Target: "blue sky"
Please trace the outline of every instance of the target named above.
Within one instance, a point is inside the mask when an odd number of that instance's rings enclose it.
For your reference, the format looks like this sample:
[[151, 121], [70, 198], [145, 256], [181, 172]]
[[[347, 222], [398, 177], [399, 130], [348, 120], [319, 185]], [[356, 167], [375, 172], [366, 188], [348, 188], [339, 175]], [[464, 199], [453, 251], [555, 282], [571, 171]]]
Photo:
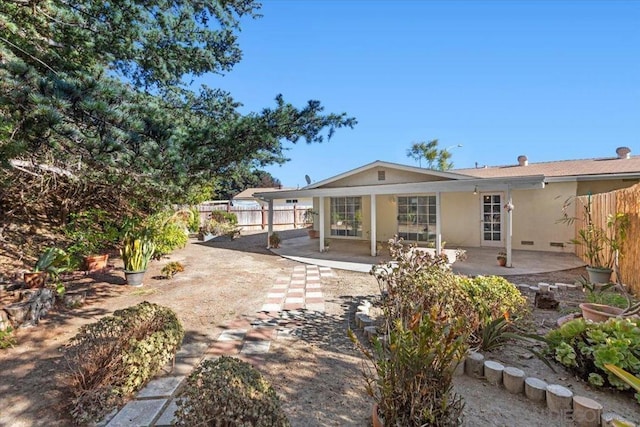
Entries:
[[273, 98], [281, 92], [286, 100], [302, 107], [309, 99], [319, 99], [328, 112], [346, 112], [359, 120], [356, 128], [338, 130], [331, 141], [320, 144], [299, 143], [286, 152], [291, 162], [266, 169], [288, 186], [305, 186], [305, 173], [315, 182], [376, 160], [418, 165], [405, 154], [411, 143], [439, 139], [442, 148], [463, 144], [451, 150], [456, 168], [516, 163], [517, 155], [526, 154], [530, 162], [612, 156], [617, 146], [629, 146], [634, 154], [640, 154], [640, 1], [432, 1], [264, 0], [260, 20], [244, 20], [239, 42], [245, 57], [228, 75], [207, 77], [204, 83], [230, 91], [234, 98], [244, 104], [243, 112], [256, 111], [274, 104]]

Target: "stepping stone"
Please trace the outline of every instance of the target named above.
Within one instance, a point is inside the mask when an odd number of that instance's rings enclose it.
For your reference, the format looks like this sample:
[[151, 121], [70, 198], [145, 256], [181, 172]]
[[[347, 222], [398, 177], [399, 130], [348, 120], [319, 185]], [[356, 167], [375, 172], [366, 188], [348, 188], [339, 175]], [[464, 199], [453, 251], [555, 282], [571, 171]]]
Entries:
[[170, 397], [175, 391], [185, 377], [186, 376], [170, 376], [151, 380], [137, 395], [137, 399], [149, 398]]
[[205, 352], [209, 345], [208, 343], [202, 342], [195, 342], [187, 344], [183, 344], [176, 354], [176, 358], [183, 358], [200, 357]]
[[270, 347], [271, 341], [267, 340], [257, 340], [253, 341], [245, 341], [245, 342], [240, 352], [242, 354], [264, 354], [268, 353]]
[[277, 292], [272, 292], [267, 294], [267, 298], [285, 298], [283, 297], [287, 294], [283, 293], [279, 293], [281, 292], [275, 293]]
[[295, 296], [287, 296], [287, 297], [285, 300], [285, 304], [293, 304], [297, 303], [300, 304], [304, 303], [304, 298], [300, 296], [301, 297]]
[[226, 341], [243, 340], [247, 332], [247, 330], [243, 329], [237, 329], [235, 330], [229, 330], [222, 332], [220, 336], [218, 337], [218, 341]]
[[177, 402], [172, 399], [162, 413], [162, 414], [155, 424], [155, 427], [166, 427], [173, 426], [175, 421], [174, 417], [175, 413], [178, 408]]
[[168, 399], [150, 399], [148, 400], [136, 400], [128, 402], [105, 427], [148, 427], [152, 422], [160, 413], [164, 407]]
[[322, 292], [318, 292], [314, 291], [315, 292], [306, 292], [306, 297], [309, 298], [323, 298], [323, 294]]
[[325, 307], [324, 303], [307, 303], [305, 307], [306, 307], [307, 310], [318, 312], [323, 312], [325, 311]]
[[277, 312], [282, 310], [282, 306], [280, 304], [268, 303], [269, 304], [265, 304], [262, 306], [260, 311], [265, 312]]

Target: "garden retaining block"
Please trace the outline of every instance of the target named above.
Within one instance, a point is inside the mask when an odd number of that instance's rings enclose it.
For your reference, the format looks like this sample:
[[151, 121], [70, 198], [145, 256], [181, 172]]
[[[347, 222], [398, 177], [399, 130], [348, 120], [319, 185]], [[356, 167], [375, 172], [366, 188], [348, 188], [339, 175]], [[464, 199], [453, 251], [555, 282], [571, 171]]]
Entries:
[[525, 374], [523, 370], [513, 367], [506, 367], [503, 372], [503, 385], [510, 393], [517, 394], [524, 392], [524, 384]]
[[524, 388], [526, 397], [531, 400], [537, 402], [544, 402], [546, 398], [546, 390], [548, 385], [546, 382], [534, 377], [529, 377], [525, 379], [525, 383]]
[[600, 426], [601, 417], [603, 408], [601, 404], [592, 399], [582, 396], [573, 396], [573, 414], [575, 423], [579, 427], [596, 427]]
[[484, 362], [484, 376], [488, 382], [494, 385], [501, 385], [503, 382], [503, 377], [504, 365], [497, 362], [488, 360]]
[[479, 378], [484, 376], [484, 356], [480, 353], [475, 352], [471, 352], [465, 360], [465, 373], [470, 376], [474, 377]]
[[573, 396], [573, 392], [567, 388], [557, 384], [547, 385], [546, 392], [546, 399], [549, 410], [553, 413], [562, 413], [572, 409]]

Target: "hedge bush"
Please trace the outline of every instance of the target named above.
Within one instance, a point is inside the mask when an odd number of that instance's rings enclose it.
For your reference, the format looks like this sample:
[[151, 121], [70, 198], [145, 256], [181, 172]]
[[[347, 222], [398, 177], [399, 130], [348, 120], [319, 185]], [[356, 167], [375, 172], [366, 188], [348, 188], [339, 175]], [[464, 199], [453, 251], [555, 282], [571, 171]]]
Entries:
[[181, 426], [250, 427], [283, 427], [291, 425], [281, 407], [279, 399], [274, 390], [259, 372], [247, 363], [235, 358], [223, 356], [214, 361], [210, 360], [203, 361], [189, 377], [177, 403], [179, 407], [175, 413], [175, 425]]
[[65, 358], [68, 366], [67, 381], [72, 396], [70, 412], [74, 420], [80, 424], [98, 421], [108, 412], [126, 401], [131, 395], [139, 390], [168, 362], [173, 359], [183, 339], [184, 331], [174, 312], [168, 308], [147, 302], [143, 302], [138, 305], [114, 312], [112, 316], [107, 316], [95, 323], [83, 326], [75, 337], [71, 339], [65, 350]]
[[516, 286], [499, 276], [479, 276], [472, 278], [464, 276], [457, 276], [460, 283], [475, 307], [480, 318], [481, 323], [486, 324], [498, 318], [503, 317], [507, 313], [512, 317], [516, 317], [523, 314], [526, 310], [526, 300]]

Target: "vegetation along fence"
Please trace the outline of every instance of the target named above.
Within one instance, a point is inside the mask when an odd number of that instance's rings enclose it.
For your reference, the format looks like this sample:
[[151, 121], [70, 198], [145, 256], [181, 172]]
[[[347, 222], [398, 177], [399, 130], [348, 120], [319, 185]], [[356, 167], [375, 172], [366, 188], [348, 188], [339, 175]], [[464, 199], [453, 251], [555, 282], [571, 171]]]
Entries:
[[[238, 226], [242, 227], [247, 230], [253, 230], [266, 229], [268, 225], [268, 207], [264, 206], [260, 207], [253, 206], [231, 205], [227, 203], [222, 204], [203, 204], [197, 206], [202, 221], [207, 219], [211, 211], [218, 210], [222, 210], [235, 213], [238, 219]], [[274, 228], [280, 229], [300, 227], [304, 225], [304, 215], [309, 206], [286, 205], [288, 206], [274, 206], [273, 218]]]
[[[629, 227], [627, 237], [622, 247], [622, 256], [619, 260], [621, 277], [635, 296], [640, 296], [640, 183], [631, 187], [611, 192], [579, 197], [579, 203], [576, 203], [576, 217], [581, 218], [581, 207], [587, 204], [590, 196], [592, 217], [594, 225], [606, 228], [608, 214], [623, 213], [629, 217]], [[576, 245], [576, 254], [587, 262], [584, 251], [581, 246]], [[576, 221], [576, 235], [582, 224], [582, 221]]]

